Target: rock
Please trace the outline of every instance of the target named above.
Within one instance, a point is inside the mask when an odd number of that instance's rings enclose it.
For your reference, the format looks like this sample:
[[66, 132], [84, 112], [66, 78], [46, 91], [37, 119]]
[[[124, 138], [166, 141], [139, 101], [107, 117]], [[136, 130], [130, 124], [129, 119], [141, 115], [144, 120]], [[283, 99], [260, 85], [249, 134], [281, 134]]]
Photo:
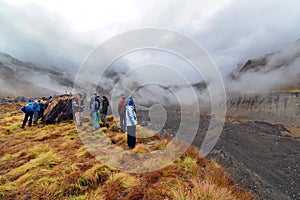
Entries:
[[70, 95], [61, 95], [61, 96], [53, 100], [48, 106], [44, 112], [44, 114], [42, 118], [42, 122], [47, 124], [51, 124], [56, 123], [67, 120], [71, 120], [73, 119], [72, 102], [72, 98], [74, 98]]
[[26, 97], [20, 96], [14, 99], [10, 97], [2, 98], [0, 98], [0, 103], [14, 103], [12, 102], [19, 103], [25, 102], [29, 101], [25, 98]]
[[28, 101], [27, 98], [26, 98], [22, 96], [18, 96], [18, 97], [14, 99], [14, 102], [20, 103], [23, 102], [27, 102]]
[[3, 98], [1, 101], [1, 103], [10, 103], [15, 102], [13, 101], [15, 100], [10, 97], [5, 97], [7, 98]]

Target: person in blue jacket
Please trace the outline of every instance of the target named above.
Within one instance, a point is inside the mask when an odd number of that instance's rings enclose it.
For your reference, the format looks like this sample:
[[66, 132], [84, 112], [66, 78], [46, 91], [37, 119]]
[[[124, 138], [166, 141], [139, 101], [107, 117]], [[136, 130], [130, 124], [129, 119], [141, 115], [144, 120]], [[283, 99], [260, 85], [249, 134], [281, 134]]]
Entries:
[[126, 116], [127, 134], [127, 140], [128, 148], [132, 149], [135, 148], [136, 142], [136, 131], [137, 119], [135, 110], [133, 102], [133, 101], [131, 98], [126, 100]]
[[34, 121], [33, 124], [36, 125], [38, 120], [40, 109], [40, 103], [39, 105], [40, 101], [39, 99], [38, 101], [33, 103], [33, 109], [34, 113], [33, 117]]
[[33, 106], [32, 102], [33, 104], [33, 100], [29, 100], [28, 104], [26, 106], [22, 106], [21, 110], [25, 113], [25, 114], [22, 126], [20, 127], [23, 128], [24, 128], [28, 120], [29, 117], [29, 119], [28, 126], [31, 127], [32, 123], [33, 114], [34, 114]]

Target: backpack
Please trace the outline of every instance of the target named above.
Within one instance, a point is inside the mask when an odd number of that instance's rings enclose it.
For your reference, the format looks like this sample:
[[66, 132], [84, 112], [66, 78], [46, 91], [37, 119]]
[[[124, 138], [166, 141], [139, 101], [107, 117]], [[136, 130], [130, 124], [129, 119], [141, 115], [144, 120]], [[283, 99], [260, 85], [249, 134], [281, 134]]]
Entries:
[[91, 111], [95, 111], [99, 110], [100, 107], [100, 103], [99, 99], [95, 98], [91, 98], [90, 105], [90, 107]]
[[95, 110], [99, 110], [100, 108], [100, 102], [98, 98], [96, 98], [95, 103]]

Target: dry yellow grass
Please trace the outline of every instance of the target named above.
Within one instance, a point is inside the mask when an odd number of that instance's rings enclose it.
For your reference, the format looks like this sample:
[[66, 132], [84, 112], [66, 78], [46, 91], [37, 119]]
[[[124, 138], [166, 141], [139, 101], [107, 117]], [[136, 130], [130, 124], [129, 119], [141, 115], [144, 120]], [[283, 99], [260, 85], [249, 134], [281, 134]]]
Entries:
[[287, 126], [289, 127], [285, 127], [291, 132], [289, 133], [286, 134], [293, 137], [295, 137], [299, 138], [300, 136], [300, 127], [299, 127]]
[[[216, 162], [199, 157], [199, 150], [191, 146], [184, 154], [173, 163], [162, 169], [143, 174], [131, 174], [107, 167], [94, 158], [81, 141], [73, 123], [63, 123], [51, 125], [40, 125], [24, 129], [19, 129], [23, 117], [22, 113], [18, 111], [20, 104], [0, 104], [1, 109], [0, 118], [0, 199], [109, 199], [214, 199], [255, 199], [255, 197], [245, 190], [236, 187], [228, 174]], [[89, 126], [85, 124], [82, 128], [81, 136], [93, 140], [108, 143], [114, 141], [116, 148], [116, 152], [120, 152], [121, 157], [127, 153], [123, 149], [126, 145], [126, 134], [107, 129], [105, 133], [100, 130], [88, 134]], [[136, 148], [131, 151], [138, 155], [165, 148], [171, 139], [160, 139], [158, 135], [139, 127], [137, 135], [139, 136], [150, 134], [151, 138], [139, 138]], [[156, 141], [150, 150], [147, 145], [147, 141]], [[97, 142], [97, 145], [88, 147], [97, 150], [103, 144]], [[117, 119], [113, 118], [108, 122], [112, 125], [117, 123]], [[127, 163], [132, 165], [136, 163]]]

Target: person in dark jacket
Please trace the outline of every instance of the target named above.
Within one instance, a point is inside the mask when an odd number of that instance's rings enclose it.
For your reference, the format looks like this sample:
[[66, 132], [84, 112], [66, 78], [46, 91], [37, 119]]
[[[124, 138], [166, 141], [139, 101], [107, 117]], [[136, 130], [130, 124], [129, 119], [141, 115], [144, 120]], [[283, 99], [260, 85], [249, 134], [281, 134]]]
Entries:
[[137, 119], [135, 109], [133, 104], [133, 100], [131, 99], [127, 99], [126, 102], [126, 115], [127, 133], [127, 140], [128, 148], [132, 149], [135, 148], [136, 142], [136, 131]]
[[102, 96], [102, 106], [100, 114], [101, 121], [105, 127], [106, 121], [106, 117], [108, 109], [109, 103], [109, 102], [106, 96]]
[[21, 110], [25, 113], [24, 120], [23, 118], [23, 123], [21, 127], [21, 128], [25, 128], [26, 123], [27, 123], [29, 117], [28, 127], [29, 126], [30, 128], [32, 124], [32, 120], [34, 112], [33, 107], [33, 103], [32, 105], [33, 100], [29, 100], [29, 102], [26, 106], [22, 106]]
[[33, 124], [36, 125], [38, 120], [40, 109], [40, 103], [39, 105], [40, 101], [39, 99], [37, 102], [33, 102], [33, 109], [34, 113], [33, 117], [34, 121]]
[[124, 96], [122, 96], [122, 98], [119, 103], [118, 106], [118, 113], [120, 117], [120, 127], [122, 132], [126, 132], [126, 97]]

